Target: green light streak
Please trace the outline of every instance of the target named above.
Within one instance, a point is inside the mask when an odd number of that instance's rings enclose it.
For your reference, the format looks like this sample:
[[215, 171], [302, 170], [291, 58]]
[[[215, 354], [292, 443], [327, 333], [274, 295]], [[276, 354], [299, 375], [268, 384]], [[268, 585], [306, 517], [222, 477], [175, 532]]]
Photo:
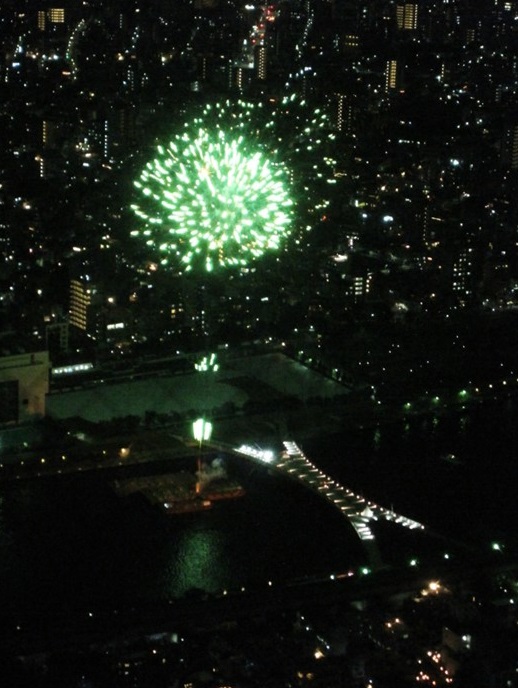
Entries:
[[[296, 193], [299, 156], [303, 156], [304, 162], [300, 166], [305, 178], [308, 174], [306, 159], [308, 155], [315, 161], [314, 179], [329, 178], [325, 170], [335, 164], [332, 159], [316, 152], [324, 137], [321, 129], [327, 121], [322, 113], [314, 111], [301, 118], [305, 104], [295, 99], [284, 99], [277, 108], [271, 108], [269, 120], [263, 104], [241, 101], [206, 105], [201, 115], [186, 123], [182, 129], [168, 144], [157, 146], [156, 157], [148, 162], [134, 184], [140, 195], [140, 202], [131, 205], [131, 209], [143, 224], [142, 228], [131, 231], [131, 236], [144, 238], [146, 245], [158, 252], [161, 264], [177, 266], [184, 272], [245, 265], [269, 251], [278, 249], [292, 230], [296, 215], [293, 197], [297, 196], [297, 215], [303, 205], [315, 213], [323, 206], [324, 199], [315, 197], [305, 188]], [[319, 141], [312, 140], [316, 127], [319, 131]]]

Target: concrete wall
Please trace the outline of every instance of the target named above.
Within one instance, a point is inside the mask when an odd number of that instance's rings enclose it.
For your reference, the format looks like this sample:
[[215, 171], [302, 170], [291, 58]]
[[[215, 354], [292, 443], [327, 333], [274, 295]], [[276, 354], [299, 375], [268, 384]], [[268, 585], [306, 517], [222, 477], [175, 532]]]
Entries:
[[[43, 417], [45, 413], [46, 396], [49, 390], [49, 375], [50, 365], [48, 351], [39, 351], [41, 352], [19, 354], [0, 357], [0, 389], [1, 383], [16, 382], [18, 387], [17, 402], [17, 409], [12, 409], [16, 418], [12, 419], [13, 413], [8, 409], [11, 422], [23, 423], [33, 421]], [[5, 391], [8, 386], [4, 386]]]

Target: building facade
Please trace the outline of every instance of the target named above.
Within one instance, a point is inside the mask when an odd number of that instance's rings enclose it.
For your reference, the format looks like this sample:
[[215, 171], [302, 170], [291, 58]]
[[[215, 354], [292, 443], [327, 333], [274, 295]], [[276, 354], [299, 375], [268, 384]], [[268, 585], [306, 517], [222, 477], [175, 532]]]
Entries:
[[49, 378], [50, 364], [48, 351], [39, 351], [32, 353], [24, 353], [0, 357], [0, 426], [13, 425], [35, 421], [42, 418], [45, 414], [45, 406], [46, 396], [49, 390]]

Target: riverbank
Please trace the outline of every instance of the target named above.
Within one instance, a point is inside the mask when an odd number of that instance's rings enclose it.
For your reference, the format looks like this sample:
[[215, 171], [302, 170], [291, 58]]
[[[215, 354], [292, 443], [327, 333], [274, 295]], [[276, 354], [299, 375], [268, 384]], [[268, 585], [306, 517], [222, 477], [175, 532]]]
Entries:
[[[456, 395], [425, 403], [422, 399], [404, 402], [400, 399], [388, 402], [354, 394], [335, 400], [297, 404], [294, 408], [245, 414], [241, 413], [212, 418], [213, 427], [212, 440], [214, 446], [225, 446], [230, 450], [243, 444], [257, 445], [275, 450], [281, 449], [284, 440], [300, 442], [314, 440], [324, 436], [391, 425], [418, 418], [435, 417], [439, 418], [466, 413], [477, 407], [515, 397], [518, 391], [510, 386], [498, 394], [494, 390], [480, 391], [464, 395], [460, 398]], [[103, 432], [95, 434], [95, 424], [91, 425], [93, 433], [86, 437], [84, 433], [61, 429], [58, 442], [32, 450], [26, 449], [6, 452], [0, 456], [0, 480], [20, 479], [128, 466], [197, 455], [201, 448], [192, 440], [192, 421], [185, 420], [150, 428], [140, 425], [122, 434], [107, 435]], [[211, 452], [207, 445], [202, 451]]]

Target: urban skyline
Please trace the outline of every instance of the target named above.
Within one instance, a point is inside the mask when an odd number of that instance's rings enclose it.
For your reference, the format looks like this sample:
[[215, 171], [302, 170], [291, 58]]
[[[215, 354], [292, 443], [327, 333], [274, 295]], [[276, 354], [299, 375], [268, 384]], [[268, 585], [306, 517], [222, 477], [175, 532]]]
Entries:
[[[139, 342], [139, 290], [150, 285], [153, 267], [133, 256], [127, 248], [128, 206], [136, 199], [129, 184], [151, 149], [175, 135], [190, 103], [245, 98], [255, 102], [295, 95], [324, 108], [335, 130], [334, 196], [327, 211], [311, 219], [304, 245], [291, 252], [303, 279], [312, 279], [316, 304], [303, 303], [329, 321], [338, 313], [367, 309], [372, 304], [388, 309], [430, 312], [482, 306], [500, 308], [514, 305], [516, 259], [514, 187], [517, 167], [512, 18], [512, 6], [495, 4], [482, 18], [461, 5], [446, 3], [439, 7], [374, 3], [349, 17], [340, 3], [292, 3], [268, 17], [234, 3], [193, 3], [188, 27], [201, 44], [179, 43], [174, 54], [158, 27], [179, 26], [160, 6], [125, 5], [125, 11], [71, 3], [67, 8], [5, 13], [4, 22], [12, 34], [4, 58], [2, 86], [7, 145], [4, 149], [4, 311], [15, 301], [33, 311], [23, 328], [44, 342], [46, 324], [65, 318], [70, 311], [70, 283], [76, 277], [98, 294], [97, 314], [91, 316], [87, 335], [107, 341], [106, 321], [94, 335], [94, 319], [111, 319], [109, 304], [125, 309], [125, 341]], [[231, 15], [236, 26], [221, 55], [212, 46]], [[261, 54], [268, 54], [268, 73], [260, 73]], [[250, 328], [251, 313], [243, 314], [243, 328]], [[63, 287], [58, 292], [48, 280], [50, 275]], [[184, 12], [188, 16], [189, 3], [178, 3]], [[59, 189], [51, 205], [45, 199]], [[141, 326], [150, 335], [149, 322]]]
[[[433, 445], [435, 429], [446, 419], [482, 414], [486, 404], [514, 403], [518, 382], [516, 327], [518, 303], [518, 5], [516, 0], [293, 0], [257, 4], [243, 0], [4, 0], [0, 13], [0, 123], [3, 129], [0, 166], [0, 468], [6, 496], [19, 479], [32, 485], [105, 463], [107, 470], [129, 470], [158, 449], [130, 449], [138, 437], [151, 446], [155, 435], [177, 442], [193, 419], [210, 415], [221, 447], [250, 441], [254, 453], [265, 438], [290, 442], [372, 430], [374, 447], [387, 428], [400, 428], [402, 446], [409, 428], [421, 421]], [[499, 599], [508, 616], [495, 622], [495, 637], [516, 638], [515, 541], [507, 532], [505, 545], [478, 524], [481, 550], [447, 586], [433, 578], [404, 609], [405, 622], [390, 620], [387, 599], [379, 618], [370, 597], [365, 614], [346, 624], [350, 645], [359, 619], [362, 652], [331, 651], [316, 633], [309, 656], [299, 643], [299, 617], [288, 630], [291, 673], [272, 685], [386, 686], [399, 685], [468, 685], [480, 665], [498, 688], [516, 686], [516, 662], [504, 641], [491, 668], [483, 656], [480, 628], [472, 649], [467, 596], [475, 585], [465, 569], [490, 567], [481, 595], [490, 611]], [[219, 653], [212, 686], [261, 686], [260, 662], [242, 649], [235, 675]], [[359, 498], [322, 455], [303, 466], [328, 499]], [[126, 676], [114, 658], [109, 672], [69, 684], [101, 686], [116, 675], [120, 685], [144, 685], [147, 679], [132, 659]], [[162, 669], [156, 685], [202, 686], [191, 651], [188, 674], [161, 648], [157, 655], [176, 664], [175, 674]], [[382, 502], [373, 476], [372, 512], [354, 512], [363, 525], [380, 514], [420, 525], [421, 519]], [[448, 450], [440, 456], [442, 471], [455, 466], [455, 485], [476, 483], [464, 461]], [[429, 603], [430, 633], [409, 622]], [[382, 639], [377, 624], [386, 611], [389, 627], [392, 640]], [[395, 572], [392, 585], [418, 574]], [[498, 568], [504, 553], [509, 575]], [[398, 554], [406, 548], [392, 533]], [[326, 633], [337, 629], [326, 617]], [[119, 646], [109, 657], [125, 657]], [[438, 599], [446, 589], [452, 603]]]

